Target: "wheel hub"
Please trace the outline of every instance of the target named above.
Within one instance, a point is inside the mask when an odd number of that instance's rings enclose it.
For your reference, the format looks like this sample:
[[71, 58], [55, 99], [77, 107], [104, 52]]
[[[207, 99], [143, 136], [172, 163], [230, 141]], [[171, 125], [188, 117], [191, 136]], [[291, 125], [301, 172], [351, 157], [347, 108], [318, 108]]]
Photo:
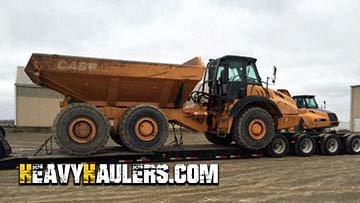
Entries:
[[258, 140], [262, 139], [265, 136], [266, 132], [266, 126], [265, 122], [259, 119], [255, 119], [250, 122], [248, 129], [250, 135], [253, 139]]
[[330, 138], [327, 143], [327, 145], [326, 145], [329, 152], [332, 153], [336, 152], [338, 149], [338, 143], [336, 139], [332, 138]]
[[355, 138], [352, 143], [351, 145], [353, 149], [353, 151], [357, 153], [360, 152], [360, 139], [359, 138]]
[[135, 133], [138, 138], [143, 141], [147, 141], [145, 142], [151, 141], [157, 136], [158, 132], [158, 126], [156, 121], [152, 118], [148, 117], [145, 117], [138, 120], [135, 125]]
[[286, 144], [284, 140], [280, 139], [276, 139], [275, 141], [274, 139], [274, 142], [272, 146], [273, 147], [273, 151], [277, 154], [281, 154], [285, 151], [286, 147]]
[[306, 138], [302, 141], [302, 142], [300, 146], [301, 150], [305, 153], [310, 153], [313, 149], [313, 143], [310, 139]]
[[69, 126], [69, 134], [72, 140], [79, 143], [87, 143], [89, 142], [95, 137], [96, 133], [96, 127], [95, 123], [91, 120], [87, 118], [83, 117], [79, 117], [81, 118], [77, 118], [72, 121]]

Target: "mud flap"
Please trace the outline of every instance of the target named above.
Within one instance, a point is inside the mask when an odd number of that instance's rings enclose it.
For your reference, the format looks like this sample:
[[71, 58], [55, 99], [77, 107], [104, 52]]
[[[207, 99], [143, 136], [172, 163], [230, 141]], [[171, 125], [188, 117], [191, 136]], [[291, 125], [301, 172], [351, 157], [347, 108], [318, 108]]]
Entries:
[[11, 155], [12, 150], [9, 144], [3, 135], [0, 135], [0, 158], [2, 158], [8, 156], [10, 153]]

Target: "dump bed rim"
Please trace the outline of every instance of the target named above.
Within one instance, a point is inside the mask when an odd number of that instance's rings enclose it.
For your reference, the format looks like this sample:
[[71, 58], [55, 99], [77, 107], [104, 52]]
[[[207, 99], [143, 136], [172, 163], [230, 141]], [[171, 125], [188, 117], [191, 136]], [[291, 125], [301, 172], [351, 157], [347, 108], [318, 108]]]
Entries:
[[[145, 61], [127, 60], [108, 58], [93, 57], [81, 56], [68, 55], [52, 54], [36, 53], [32, 53], [32, 54], [29, 61], [30, 62], [33, 57], [36, 56], [58, 57], [71, 58], [79, 59], [94, 60], [104, 60], [107, 62], [112, 62], [131, 63], [140, 64], [159, 65], [176, 66], [185, 67], [204, 67], [200, 65], [197, 66], [193, 65], [174, 64], [170, 63], [153, 62]], [[201, 57], [197, 56], [192, 58], [197, 58], [197, 57], [201, 59]]]

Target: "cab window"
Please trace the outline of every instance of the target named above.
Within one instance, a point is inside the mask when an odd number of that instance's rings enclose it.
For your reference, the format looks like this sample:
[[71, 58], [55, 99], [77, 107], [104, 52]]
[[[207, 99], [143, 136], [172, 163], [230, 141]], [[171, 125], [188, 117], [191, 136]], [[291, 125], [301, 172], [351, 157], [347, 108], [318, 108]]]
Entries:
[[228, 65], [228, 77], [230, 82], [241, 82], [243, 78], [242, 76], [243, 70], [242, 64], [236, 61], [230, 61]]
[[258, 78], [254, 67], [253, 64], [250, 64], [246, 66], [246, 73], [247, 79], [247, 83], [252, 84], [259, 84], [259, 80]]
[[225, 67], [223, 66], [219, 66], [218, 69], [216, 79], [218, 83], [218, 84], [222, 84], [226, 83]]
[[314, 98], [306, 98], [306, 101], [308, 108], [318, 108], [318, 106]]
[[306, 104], [304, 100], [302, 99], [304, 98], [296, 98], [294, 99], [298, 108], [306, 108]]

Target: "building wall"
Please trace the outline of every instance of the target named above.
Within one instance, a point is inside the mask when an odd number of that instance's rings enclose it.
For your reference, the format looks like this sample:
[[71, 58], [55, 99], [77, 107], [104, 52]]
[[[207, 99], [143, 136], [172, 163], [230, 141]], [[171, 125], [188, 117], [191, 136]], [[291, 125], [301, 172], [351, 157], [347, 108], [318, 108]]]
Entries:
[[351, 124], [350, 123], [351, 131], [355, 131], [360, 132], [360, 86], [354, 86], [352, 87], [351, 88], [351, 116], [350, 120]]
[[53, 125], [53, 121], [60, 110], [59, 104], [63, 97], [62, 95], [54, 91], [44, 88], [32, 86], [16, 86], [16, 125], [20, 127], [50, 127]]

